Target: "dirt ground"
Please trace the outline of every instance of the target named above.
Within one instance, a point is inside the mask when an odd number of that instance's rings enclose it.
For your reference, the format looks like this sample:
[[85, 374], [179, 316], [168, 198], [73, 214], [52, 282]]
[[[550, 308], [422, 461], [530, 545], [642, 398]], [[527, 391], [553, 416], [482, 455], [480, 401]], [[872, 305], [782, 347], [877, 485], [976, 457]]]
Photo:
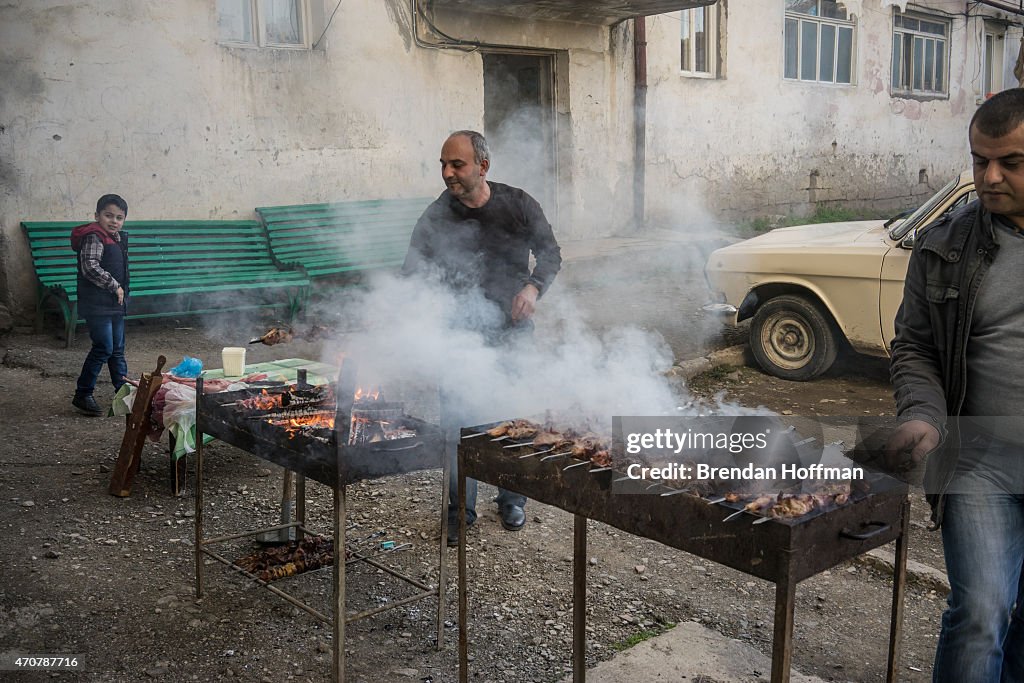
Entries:
[[[5, 492], [0, 501], [2, 584], [0, 588], [0, 651], [80, 655], [85, 673], [17, 673], [12, 680], [72, 679], [96, 681], [329, 680], [330, 628], [217, 564], [206, 567], [207, 593], [199, 600], [193, 593], [193, 485], [180, 499], [169, 494], [167, 442], [147, 444], [131, 497], [115, 498], [105, 492], [124, 426], [120, 419], [82, 417], [69, 405], [73, 383], [89, 342], [80, 338], [70, 351], [51, 335], [22, 332], [8, 334], [0, 374], [0, 474]], [[527, 527], [517, 534], [501, 530], [491, 498], [494, 488], [482, 487], [479, 521], [469, 533], [472, 681], [550, 683], [570, 673], [572, 516], [555, 508], [530, 502]], [[770, 652], [775, 588], [769, 583], [593, 522], [589, 533], [588, 661], [592, 664], [676, 623], [691, 620]], [[799, 584], [793, 667], [832, 681], [879, 681], [884, 677], [892, 578], [862, 562], [848, 562]], [[426, 599], [357, 622], [348, 628], [348, 681], [456, 681], [456, 616], [455, 549], [444, 551], [449, 562], [444, 640], [439, 650], [435, 642], [436, 600]], [[428, 584], [438, 581], [440, 471], [363, 482], [350, 488], [350, 535], [368, 552], [382, 539], [411, 543], [412, 549], [391, 554], [387, 561]], [[751, 368], [719, 369], [690, 382], [695, 394], [707, 397], [724, 390], [728, 400], [798, 413], [844, 415], [884, 413], [892, 407], [883, 364], [859, 358], [813, 383], [779, 382]], [[207, 535], [230, 533], [277, 521], [281, 470], [225, 444], [210, 445], [206, 471]], [[165, 353], [173, 365], [185, 353], [217, 362], [220, 347], [234, 342], [185, 321], [129, 325], [129, 362], [133, 374], [151, 369], [157, 353]], [[912, 583], [907, 593], [900, 681], [928, 681], [944, 596]], [[409, 590], [373, 568], [357, 567], [349, 572], [348, 609], [363, 610], [409, 594]], [[942, 569], [940, 539], [924, 529], [928, 514], [922, 496], [914, 495], [910, 558]], [[326, 612], [331, 572], [322, 571], [287, 580], [287, 587]], [[310, 525], [329, 532], [331, 495], [324, 486], [310, 484]], [[253, 347], [250, 362], [288, 356], [317, 358], [319, 343], [296, 341], [288, 349]], [[222, 548], [229, 558], [251, 551], [247, 540]], [[109, 386], [97, 392], [101, 403], [110, 401]], [[751, 672], [749, 680], [767, 679], [768, 672]]]

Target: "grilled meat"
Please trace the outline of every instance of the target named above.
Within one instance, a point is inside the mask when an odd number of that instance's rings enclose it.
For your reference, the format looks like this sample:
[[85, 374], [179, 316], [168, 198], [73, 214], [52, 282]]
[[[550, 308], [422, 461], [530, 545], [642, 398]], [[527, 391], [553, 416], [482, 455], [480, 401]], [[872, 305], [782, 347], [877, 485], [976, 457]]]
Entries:
[[248, 344], [262, 343], [269, 346], [275, 345], [281, 343], [287, 343], [293, 340], [293, 332], [291, 327], [272, 327], [260, 337], [251, 339]]

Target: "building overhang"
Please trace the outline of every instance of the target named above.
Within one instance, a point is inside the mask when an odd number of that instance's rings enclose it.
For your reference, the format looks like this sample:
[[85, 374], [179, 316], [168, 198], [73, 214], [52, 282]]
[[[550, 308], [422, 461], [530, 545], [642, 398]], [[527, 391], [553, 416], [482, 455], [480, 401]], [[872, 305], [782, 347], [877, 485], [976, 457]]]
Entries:
[[611, 25], [630, 18], [664, 13], [713, 5], [718, 0], [431, 0], [427, 6], [449, 10], [464, 11], [515, 17], [526, 20], [556, 20], [590, 24]]

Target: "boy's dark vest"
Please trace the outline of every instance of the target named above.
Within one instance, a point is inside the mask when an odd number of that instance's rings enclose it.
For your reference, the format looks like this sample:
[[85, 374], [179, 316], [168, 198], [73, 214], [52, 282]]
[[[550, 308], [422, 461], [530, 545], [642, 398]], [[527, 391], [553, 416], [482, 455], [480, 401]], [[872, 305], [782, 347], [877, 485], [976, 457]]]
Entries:
[[121, 240], [116, 240], [97, 224], [93, 223], [75, 228], [72, 233], [72, 246], [76, 253], [80, 251], [82, 242], [87, 235], [94, 234], [101, 238], [104, 248], [100, 263], [100, 267], [109, 273], [121, 286], [125, 293], [124, 304], [118, 305], [116, 293], [101, 289], [84, 277], [79, 259], [77, 266], [77, 283], [78, 313], [84, 317], [91, 315], [125, 315], [129, 289], [128, 246], [128, 234], [122, 230], [119, 235]]

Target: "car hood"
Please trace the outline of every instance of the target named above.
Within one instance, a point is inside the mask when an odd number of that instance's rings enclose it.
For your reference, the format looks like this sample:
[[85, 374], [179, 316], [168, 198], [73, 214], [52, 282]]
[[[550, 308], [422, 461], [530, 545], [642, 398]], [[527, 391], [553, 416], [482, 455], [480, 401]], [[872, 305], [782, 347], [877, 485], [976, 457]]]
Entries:
[[857, 244], [865, 241], [875, 243], [886, 238], [886, 232], [883, 221], [873, 220], [869, 221], [854, 221], [814, 224], [779, 228], [725, 248], [736, 251], [785, 248], [790, 247], [832, 247]]

